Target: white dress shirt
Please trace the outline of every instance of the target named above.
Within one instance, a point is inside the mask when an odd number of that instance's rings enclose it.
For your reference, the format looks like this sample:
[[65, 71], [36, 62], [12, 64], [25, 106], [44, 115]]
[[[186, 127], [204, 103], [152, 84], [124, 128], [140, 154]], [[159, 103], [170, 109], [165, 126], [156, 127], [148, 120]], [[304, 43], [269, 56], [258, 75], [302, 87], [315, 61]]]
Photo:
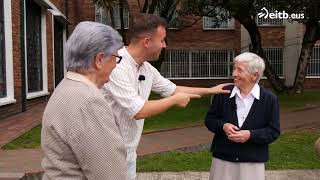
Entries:
[[260, 86], [257, 84], [256, 83], [250, 92], [246, 97], [242, 97], [240, 90], [237, 86], [234, 86], [234, 87], [231, 93], [230, 98], [232, 98], [236, 95], [236, 108], [238, 120], [239, 127], [241, 127], [245, 121], [251, 108], [253, 103], [255, 99], [259, 100], [260, 96]]
[[[116, 117], [116, 120], [128, 151], [128, 159], [132, 159], [136, 158], [136, 150], [143, 130], [144, 120], [136, 120], [133, 118], [142, 108], [149, 97], [151, 90], [165, 97], [172, 95], [176, 88], [175, 84], [161, 76], [157, 69], [154, 68], [150, 63], [146, 62], [140, 65], [136, 63], [132, 56], [127, 51], [126, 47], [121, 48], [117, 53], [124, 58], [122, 60], [112, 72], [110, 77], [110, 81], [103, 87], [102, 91], [108, 102], [110, 102]], [[146, 80], [138, 80], [140, 75], [144, 76]]]

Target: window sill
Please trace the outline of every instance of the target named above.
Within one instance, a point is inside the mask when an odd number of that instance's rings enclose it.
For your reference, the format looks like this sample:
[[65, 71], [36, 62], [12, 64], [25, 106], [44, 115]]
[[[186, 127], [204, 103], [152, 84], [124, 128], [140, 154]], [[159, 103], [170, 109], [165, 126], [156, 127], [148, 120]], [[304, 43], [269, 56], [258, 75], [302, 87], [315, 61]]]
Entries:
[[306, 76], [306, 79], [319, 79], [320, 77], [320, 76]]
[[10, 97], [6, 97], [4, 98], [0, 98], [0, 106], [11, 104], [16, 102], [16, 99]]
[[221, 31], [228, 30], [226, 31], [235, 30], [235, 28], [234, 28], [203, 28], [204, 31], [217, 31], [215, 30], [219, 31]]
[[283, 27], [284, 29], [285, 25], [281, 25], [267, 24], [263, 24], [261, 25], [257, 25], [258, 28], [261, 28], [259, 27], [264, 28], [270, 28], [275, 27], [273, 28]]
[[49, 92], [47, 91], [39, 91], [41, 92], [28, 93], [27, 95], [27, 99], [32, 99], [40, 97], [49, 95]]

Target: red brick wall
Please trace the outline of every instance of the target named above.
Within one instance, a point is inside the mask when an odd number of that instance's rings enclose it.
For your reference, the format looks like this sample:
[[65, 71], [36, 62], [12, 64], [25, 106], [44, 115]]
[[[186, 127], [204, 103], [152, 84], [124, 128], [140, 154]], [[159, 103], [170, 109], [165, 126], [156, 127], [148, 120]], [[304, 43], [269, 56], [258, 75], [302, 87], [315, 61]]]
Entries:
[[54, 74], [53, 70], [54, 66], [53, 55], [53, 20], [52, 15], [48, 10], [46, 18], [46, 32], [47, 38], [47, 65], [48, 83], [48, 89], [49, 93], [52, 93], [54, 89]]
[[66, 0], [50, 0], [59, 10], [61, 12], [64, 14], [65, 14], [65, 9], [66, 11], [65, 7], [66, 9], [65, 4]]
[[267, 26], [265, 27], [259, 27], [259, 30], [261, 34], [262, 42], [262, 47], [284, 47], [285, 37], [285, 26], [270, 26], [272, 27]]
[[70, 35], [77, 24], [82, 21], [95, 21], [95, 6], [93, 2], [93, 0], [68, 0], [68, 20], [70, 23], [68, 26], [69, 35]]
[[198, 49], [224, 49], [235, 50], [236, 54], [240, 52], [240, 25], [237, 21], [235, 24], [235, 29], [225, 30], [204, 30], [202, 25], [203, 21], [201, 20], [191, 27], [185, 29], [179, 30], [173, 31], [175, 30], [169, 30], [168, 35], [168, 48], [175, 48]]
[[19, 15], [20, 9], [20, 1], [11, 1], [12, 11], [11, 9], [12, 15], [12, 29], [13, 47], [12, 51], [13, 55], [13, 66], [14, 72], [13, 76], [14, 80], [14, 96], [17, 101], [16, 103], [3, 106], [0, 106], [0, 119], [6, 116], [11, 114], [18, 113], [21, 109], [21, 78], [20, 51], [20, 13]]
[[[240, 27], [240, 23], [235, 22], [235, 29], [225, 30], [203, 30], [203, 23], [202, 19], [192, 26], [188, 28], [173, 30], [169, 29], [167, 35], [168, 44], [167, 48], [172, 48], [195, 49], [223, 49], [234, 50], [237, 55], [240, 51], [241, 45], [240, 41], [241, 41], [240, 35], [241, 35]], [[139, 6], [137, 1], [129, 1], [129, 5], [130, 15], [132, 17], [136, 16], [140, 11]], [[140, 0], [140, 5], [143, 6], [145, 0]]]
[[[22, 107], [21, 88], [22, 90], [21, 83], [21, 67], [20, 36], [20, 1], [11, 0], [12, 10], [12, 25], [13, 47], [13, 64], [14, 74], [13, 72], [14, 80], [14, 98], [16, 99], [16, 103], [8, 104], [9, 105], [0, 106], [0, 120], [5, 117], [21, 112]], [[53, 58], [52, 35], [52, 14], [48, 11], [46, 11], [46, 24], [47, 46], [47, 60], [48, 70], [47, 68], [48, 76], [48, 89], [49, 93], [52, 93], [54, 88], [53, 69]], [[47, 96], [41, 97], [29, 100], [27, 100], [27, 109], [35, 105], [48, 100]], [[64, 0], [50, 0], [61, 12], [64, 12]]]

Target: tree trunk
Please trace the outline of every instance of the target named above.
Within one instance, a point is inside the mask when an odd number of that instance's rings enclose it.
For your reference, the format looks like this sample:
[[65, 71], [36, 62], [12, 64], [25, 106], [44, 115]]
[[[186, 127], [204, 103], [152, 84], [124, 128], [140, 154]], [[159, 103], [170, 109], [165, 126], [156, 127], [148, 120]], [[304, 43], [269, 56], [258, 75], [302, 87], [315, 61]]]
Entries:
[[[141, 13], [146, 13], [148, 9], [149, 4], [149, 0], [145, 0], [143, 8]], [[138, 0], [138, 1], [139, 1], [140, 0]]]
[[155, 9], [156, 10], [158, 2], [158, 0], [152, 0], [150, 6], [148, 8], [148, 14], [154, 14]]
[[261, 36], [258, 27], [255, 22], [250, 16], [246, 16], [236, 15], [234, 18], [242, 24], [246, 29], [249, 33], [251, 40], [252, 47], [252, 51], [264, 59], [266, 67], [265, 70], [265, 75], [268, 79], [272, 86], [274, 90], [278, 92], [282, 92], [288, 90], [286, 86], [276, 73], [273, 70], [266, 56], [265, 55], [261, 45]]
[[296, 93], [302, 93], [304, 88], [304, 81], [306, 76], [307, 70], [312, 54], [312, 52], [315, 42], [320, 39], [320, 27], [319, 23], [310, 21], [305, 24], [306, 28], [306, 31], [305, 31], [301, 49], [300, 56], [298, 62], [295, 79], [294, 83], [293, 90]]

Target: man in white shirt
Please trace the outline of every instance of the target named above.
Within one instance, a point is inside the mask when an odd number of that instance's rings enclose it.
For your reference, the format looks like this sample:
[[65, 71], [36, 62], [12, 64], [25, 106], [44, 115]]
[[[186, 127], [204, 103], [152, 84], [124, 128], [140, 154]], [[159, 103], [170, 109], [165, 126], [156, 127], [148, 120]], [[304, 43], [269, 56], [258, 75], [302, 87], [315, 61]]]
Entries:
[[[121, 63], [115, 68], [110, 77], [110, 82], [106, 84], [103, 89], [106, 99], [110, 102], [116, 117], [119, 128], [127, 149], [127, 154], [128, 176], [130, 180], [136, 178], [136, 160], [137, 156], [136, 152], [142, 132], [145, 118], [151, 117], [161, 113], [174, 106], [185, 107], [189, 102], [191, 98], [199, 98], [200, 96], [221, 93], [230, 93], [230, 90], [223, 90], [223, 87], [231, 83], [224, 84], [209, 88], [197, 88], [178, 86], [163, 77], [148, 61], [154, 61], [158, 59], [162, 49], [166, 47], [165, 39], [166, 35], [166, 24], [164, 20], [158, 16], [147, 14], [143, 14], [135, 19], [131, 28], [130, 45], [119, 50], [118, 53], [123, 59]], [[152, 90], [165, 98], [158, 100], [147, 100]]]

